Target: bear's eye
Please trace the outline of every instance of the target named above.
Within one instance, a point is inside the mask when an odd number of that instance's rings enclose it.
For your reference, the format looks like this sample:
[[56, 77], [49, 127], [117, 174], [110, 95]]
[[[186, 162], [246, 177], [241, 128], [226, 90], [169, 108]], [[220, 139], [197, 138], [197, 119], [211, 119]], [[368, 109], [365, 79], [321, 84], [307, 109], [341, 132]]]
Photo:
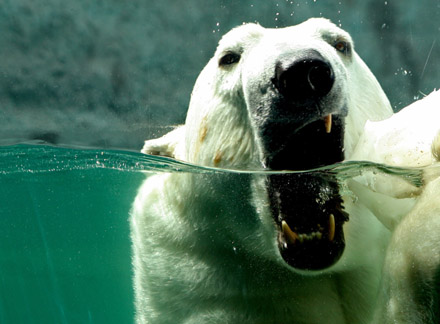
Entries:
[[344, 41], [337, 41], [334, 45], [334, 47], [337, 51], [346, 55], [349, 54], [350, 48], [348, 43]]
[[240, 54], [235, 53], [231, 52], [228, 52], [221, 57], [219, 61], [219, 67], [231, 65], [235, 63], [239, 62], [240, 58], [241, 58]]

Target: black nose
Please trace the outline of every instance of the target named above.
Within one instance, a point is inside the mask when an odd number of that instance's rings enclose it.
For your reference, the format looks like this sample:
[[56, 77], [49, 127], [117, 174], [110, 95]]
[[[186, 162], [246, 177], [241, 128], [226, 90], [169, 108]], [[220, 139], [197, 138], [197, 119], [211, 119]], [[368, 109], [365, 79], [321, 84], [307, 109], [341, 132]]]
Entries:
[[281, 62], [276, 63], [275, 76], [272, 81], [280, 93], [288, 100], [302, 102], [300, 101], [315, 100], [320, 99], [329, 93], [334, 83], [334, 75], [333, 70], [328, 62], [327, 62], [318, 54], [303, 59], [297, 60], [290, 64], [286, 64]]

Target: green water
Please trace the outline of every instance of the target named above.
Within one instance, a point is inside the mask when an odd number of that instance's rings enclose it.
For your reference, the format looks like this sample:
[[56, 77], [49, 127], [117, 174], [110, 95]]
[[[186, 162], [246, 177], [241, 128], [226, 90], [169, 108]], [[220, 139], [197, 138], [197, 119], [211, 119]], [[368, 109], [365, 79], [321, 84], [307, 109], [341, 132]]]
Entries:
[[[116, 169], [101, 167], [95, 168], [87, 164], [91, 151], [69, 150], [51, 148], [18, 146], [0, 149], [1, 168], [0, 177], [0, 323], [133, 323], [133, 301], [128, 212], [138, 186], [145, 176], [138, 172], [121, 172]], [[79, 159], [68, 158], [70, 153], [78, 154]]]
[[[56, 147], [37, 145], [0, 146], [0, 323], [132, 323], [134, 316], [130, 240], [128, 219], [130, 207], [141, 181], [145, 178], [145, 172], [193, 172], [198, 173], [239, 172], [197, 167], [160, 157], [147, 156], [136, 152]], [[403, 177], [418, 185], [420, 180], [419, 170], [404, 170], [366, 163], [345, 163], [321, 169], [315, 172], [335, 172], [343, 178], [355, 176], [364, 170], [373, 168]]]

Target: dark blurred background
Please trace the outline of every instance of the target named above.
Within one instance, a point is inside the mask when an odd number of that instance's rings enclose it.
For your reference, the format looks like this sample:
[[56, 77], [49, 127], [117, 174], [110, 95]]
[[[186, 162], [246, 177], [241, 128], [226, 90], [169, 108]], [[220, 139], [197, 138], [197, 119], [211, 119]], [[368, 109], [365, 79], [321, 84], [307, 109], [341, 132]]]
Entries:
[[438, 61], [440, 50], [440, 0], [403, 1], [399, 0], [344, 0], [336, 1], [312, 0], [302, 1], [210, 0], [163, 1], [141, 0], [122, 1], [118, 0], [0, 0], [0, 144], [10, 144], [28, 140], [41, 139], [52, 143], [110, 148], [140, 149], [144, 139], [159, 136], [184, 120], [192, 87], [199, 72], [212, 55], [221, 36], [231, 28], [244, 22], [257, 22], [266, 27], [282, 27], [299, 23], [311, 16], [326, 16], [352, 34], [357, 51], [378, 78], [396, 111], [439, 86], [440, 65]]

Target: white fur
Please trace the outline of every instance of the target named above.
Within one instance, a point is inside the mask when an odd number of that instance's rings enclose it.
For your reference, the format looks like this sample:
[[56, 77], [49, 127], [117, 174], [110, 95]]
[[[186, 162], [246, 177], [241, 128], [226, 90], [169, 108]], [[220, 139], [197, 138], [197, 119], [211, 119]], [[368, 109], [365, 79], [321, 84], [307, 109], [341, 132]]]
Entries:
[[380, 163], [401, 167], [422, 167], [424, 184], [420, 189], [410, 185], [402, 179], [381, 174], [371, 175], [366, 182], [371, 191], [367, 193], [372, 199], [364, 199], [380, 220], [394, 231], [391, 242], [387, 250], [382, 282], [382, 293], [376, 314], [375, 324], [420, 324], [437, 323], [440, 310], [439, 298], [440, 266], [440, 165], [440, 92], [437, 91], [407, 107], [387, 120], [367, 124], [354, 156], [357, 159], [370, 159]]
[[440, 238], [438, 234], [440, 230], [440, 206], [439, 202], [440, 192], [440, 178], [438, 175], [436, 179], [426, 184], [415, 206], [396, 228], [387, 252], [384, 270], [382, 296], [377, 315], [376, 323], [391, 324], [426, 324], [437, 323], [440, 309], [439, 303], [440, 245]]
[[[134, 283], [136, 298], [136, 317], [138, 323], [349, 323], [368, 323], [371, 318], [379, 285], [381, 268], [389, 233], [359, 198], [346, 197], [345, 205], [351, 219], [344, 227], [346, 239], [346, 250], [337, 264], [324, 271], [307, 272], [294, 270], [283, 261], [277, 248], [275, 224], [270, 214], [263, 176], [231, 173], [209, 174], [194, 174], [170, 173], [151, 176], [141, 186], [133, 206], [131, 221], [133, 247]], [[165, 155], [200, 165], [245, 170], [262, 168], [263, 153], [260, 139], [255, 131], [257, 120], [250, 118], [249, 106], [251, 102], [267, 100], [264, 95], [273, 70], [273, 63], [278, 57], [312, 49], [319, 51], [324, 58], [332, 64], [336, 77], [334, 88], [343, 94], [340, 104], [345, 103], [348, 110], [345, 134], [345, 152], [347, 157], [351, 156], [367, 119], [378, 120], [391, 116], [391, 109], [387, 99], [375, 78], [353, 49], [352, 57], [344, 57], [333, 48], [333, 42], [339, 39], [351, 40], [349, 35], [325, 19], [311, 19], [303, 24], [282, 29], [267, 29], [255, 24], [243, 25], [226, 34], [221, 41], [214, 56], [200, 74], [193, 91], [185, 125], [162, 138], [146, 141], [143, 152]], [[237, 65], [220, 68], [218, 63], [221, 56], [229, 50], [240, 51], [241, 58]], [[336, 102], [329, 102], [329, 107], [335, 106]], [[266, 118], [263, 112], [258, 118]]]
[[[430, 166], [439, 159], [440, 138], [439, 134], [440, 128], [440, 91], [439, 90], [403, 109], [386, 120], [366, 123], [364, 132], [351, 159], [356, 160], [367, 160], [392, 166], [411, 168], [418, 168]], [[368, 193], [376, 197], [364, 201], [370, 202], [369, 209], [376, 210], [375, 215], [391, 230], [399, 223], [402, 217], [408, 213], [415, 203], [415, 199], [421, 192], [423, 188], [415, 187], [402, 178], [390, 176], [380, 173], [363, 174], [363, 183], [369, 187], [374, 193]], [[437, 174], [436, 167], [425, 171], [425, 182], [431, 181]], [[388, 211], [387, 206], [394, 210], [394, 212]], [[377, 201], [383, 201], [379, 205]]]

